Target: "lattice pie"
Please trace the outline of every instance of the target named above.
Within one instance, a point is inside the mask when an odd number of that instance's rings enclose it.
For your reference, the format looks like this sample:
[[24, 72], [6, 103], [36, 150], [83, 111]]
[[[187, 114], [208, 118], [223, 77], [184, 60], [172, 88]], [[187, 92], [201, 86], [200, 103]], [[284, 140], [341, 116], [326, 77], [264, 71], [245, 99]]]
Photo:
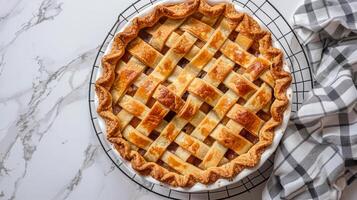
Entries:
[[148, 16], [137, 18], [123, 31], [115, 36], [110, 51], [102, 59], [103, 73], [96, 83], [96, 92], [99, 99], [98, 113], [106, 121], [107, 137], [124, 159], [129, 160], [134, 169], [144, 175], [149, 175], [162, 182], [175, 186], [188, 187], [198, 182], [205, 184], [213, 183], [219, 178], [231, 178], [237, 175], [243, 168], [255, 166], [260, 160], [261, 154], [272, 142], [274, 135], [274, 128], [281, 124], [284, 112], [289, 102], [285, 93], [291, 82], [290, 74], [282, 70], [283, 62], [283, 55], [281, 51], [273, 47], [270, 33], [261, 29], [256, 21], [247, 14], [238, 12], [229, 4], [210, 5], [204, 1], [195, 0], [177, 4], [157, 6]]

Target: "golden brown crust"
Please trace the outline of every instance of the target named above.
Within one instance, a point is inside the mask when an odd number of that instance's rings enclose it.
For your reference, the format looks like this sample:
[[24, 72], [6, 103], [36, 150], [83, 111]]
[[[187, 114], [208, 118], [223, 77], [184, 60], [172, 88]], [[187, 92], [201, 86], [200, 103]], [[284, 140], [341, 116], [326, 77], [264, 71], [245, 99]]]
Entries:
[[[123, 158], [129, 160], [133, 168], [144, 175], [149, 175], [158, 180], [173, 186], [189, 187], [198, 182], [205, 184], [213, 183], [220, 178], [232, 178], [245, 168], [257, 165], [264, 150], [272, 143], [274, 135], [274, 128], [281, 124], [283, 119], [283, 114], [287, 107], [289, 102], [286, 91], [291, 82], [291, 75], [283, 70], [283, 55], [281, 51], [272, 46], [270, 33], [261, 29], [257, 23], [249, 15], [237, 12], [232, 5], [223, 3], [212, 6], [207, 3], [203, 0], [193, 0], [188, 2], [170, 5], [160, 5], [155, 8], [153, 12], [144, 17], [135, 18], [129, 26], [123, 31], [115, 36], [110, 52], [102, 58], [102, 74], [96, 83], [96, 91], [99, 101], [97, 112], [105, 121], [108, 140], [112, 142]], [[129, 143], [124, 139], [120, 129], [119, 119], [113, 114], [111, 93], [109, 91], [113, 84], [115, 79], [115, 67], [119, 60], [124, 55], [125, 49], [129, 42], [136, 38], [140, 30], [146, 27], [151, 27], [163, 16], [174, 19], [182, 19], [194, 13], [199, 12], [206, 16], [217, 16], [222, 14], [233, 22], [242, 22], [237, 28], [243, 33], [257, 41], [253, 45], [258, 51], [272, 62], [270, 70], [275, 81], [274, 90], [274, 101], [271, 106], [271, 114], [272, 118], [264, 124], [260, 131], [259, 137], [259, 141], [250, 148], [249, 151], [237, 157], [231, 161], [219, 167], [212, 167], [199, 173], [193, 173], [182, 175], [170, 171], [154, 162], [148, 162], [138, 152], [131, 149]], [[160, 117], [163, 117], [161, 110]]]
[[155, 95], [154, 93], [154, 98], [156, 98], [160, 103], [169, 108], [175, 112], [178, 113], [184, 105], [184, 101], [179, 97], [177, 96], [166, 87], [162, 86], [159, 86], [157, 89]]

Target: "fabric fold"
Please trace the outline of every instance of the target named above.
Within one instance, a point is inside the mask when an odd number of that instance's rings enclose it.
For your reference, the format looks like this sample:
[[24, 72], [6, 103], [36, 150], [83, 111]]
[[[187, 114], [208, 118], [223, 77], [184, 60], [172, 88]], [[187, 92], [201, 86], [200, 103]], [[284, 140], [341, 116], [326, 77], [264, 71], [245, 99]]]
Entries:
[[263, 199], [339, 199], [345, 186], [355, 179], [357, 172], [357, 88], [357, 1], [317, 0], [307, 0], [296, 11], [294, 15], [294, 29], [305, 48], [314, 77], [314, 89], [309, 92], [299, 110], [291, 116], [290, 122], [282, 140], [276, 151], [273, 172], [266, 185], [263, 192]]

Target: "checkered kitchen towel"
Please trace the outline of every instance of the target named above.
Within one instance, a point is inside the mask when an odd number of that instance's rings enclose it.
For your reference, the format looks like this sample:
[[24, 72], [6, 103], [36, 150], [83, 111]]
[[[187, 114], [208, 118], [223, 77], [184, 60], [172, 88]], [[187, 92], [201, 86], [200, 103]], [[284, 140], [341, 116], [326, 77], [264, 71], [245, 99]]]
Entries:
[[295, 30], [303, 43], [306, 49], [312, 69], [315, 81], [315, 88], [309, 93], [300, 109], [291, 118], [290, 123], [280, 145], [277, 149], [275, 157], [274, 170], [263, 192], [263, 199], [339, 199], [345, 186], [351, 183], [357, 176], [357, 94], [356, 86], [357, 82], [357, 0], [305, 0], [305, 4], [298, 8], [294, 16]]

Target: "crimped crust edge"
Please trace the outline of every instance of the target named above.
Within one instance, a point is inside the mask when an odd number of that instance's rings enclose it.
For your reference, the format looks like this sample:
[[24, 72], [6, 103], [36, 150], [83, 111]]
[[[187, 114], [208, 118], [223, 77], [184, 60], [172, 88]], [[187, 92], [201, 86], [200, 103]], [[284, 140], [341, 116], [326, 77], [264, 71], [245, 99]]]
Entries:
[[[115, 147], [123, 158], [131, 162], [132, 167], [142, 175], [148, 175], [160, 181], [168, 184], [174, 187], [190, 187], [196, 183], [209, 184], [214, 182], [220, 178], [224, 178], [228, 179], [234, 177], [245, 168], [250, 168], [256, 166], [259, 162], [262, 154], [267, 147], [271, 145], [274, 137], [274, 129], [281, 124], [283, 120], [284, 112], [288, 106], [289, 102], [286, 92], [291, 83], [291, 74], [283, 70], [283, 53], [278, 49], [273, 47], [270, 33], [261, 29], [254, 20], [247, 14], [236, 11], [233, 5], [226, 3], [222, 3], [211, 6], [205, 0], [195, 0], [177, 4], [159, 5], [149, 14], [143, 17], [135, 18], [129, 26], [115, 36], [110, 51], [102, 59], [102, 75], [96, 82], [95, 87], [99, 102], [97, 110], [98, 114], [104, 119], [106, 127], [107, 138]], [[172, 172], [154, 162], [147, 162], [137, 151], [131, 150], [129, 144], [123, 137], [120, 131], [119, 120], [113, 113], [112, 100], [110, 89], [113, 84], [115, 77], [115, 66], [124, 54], [127, 44], [136, 37], [141, 29], [152, 26], [163, 16], [170, 18], [177, 19], [185, 18], [195, 12], [199, 12], [204, 15], [215, 16], [222, 14], [228, 19], [245, 21], [247, 25], [242, 31], [259, 41], [259, 52], [266, 57], [272, 62], [271, 71], [275, 80], [274, 93], [275, 99], [271, 106], [271, 119], [264, 124], [260, 131], [259, 137], [259, 141], [250, 148], [248, 152], [237, 157], [228, 163], [218, 167], [213, 167], [206, 170], [202, 170], [202, 174], [193, 174], [183, 175]]]

